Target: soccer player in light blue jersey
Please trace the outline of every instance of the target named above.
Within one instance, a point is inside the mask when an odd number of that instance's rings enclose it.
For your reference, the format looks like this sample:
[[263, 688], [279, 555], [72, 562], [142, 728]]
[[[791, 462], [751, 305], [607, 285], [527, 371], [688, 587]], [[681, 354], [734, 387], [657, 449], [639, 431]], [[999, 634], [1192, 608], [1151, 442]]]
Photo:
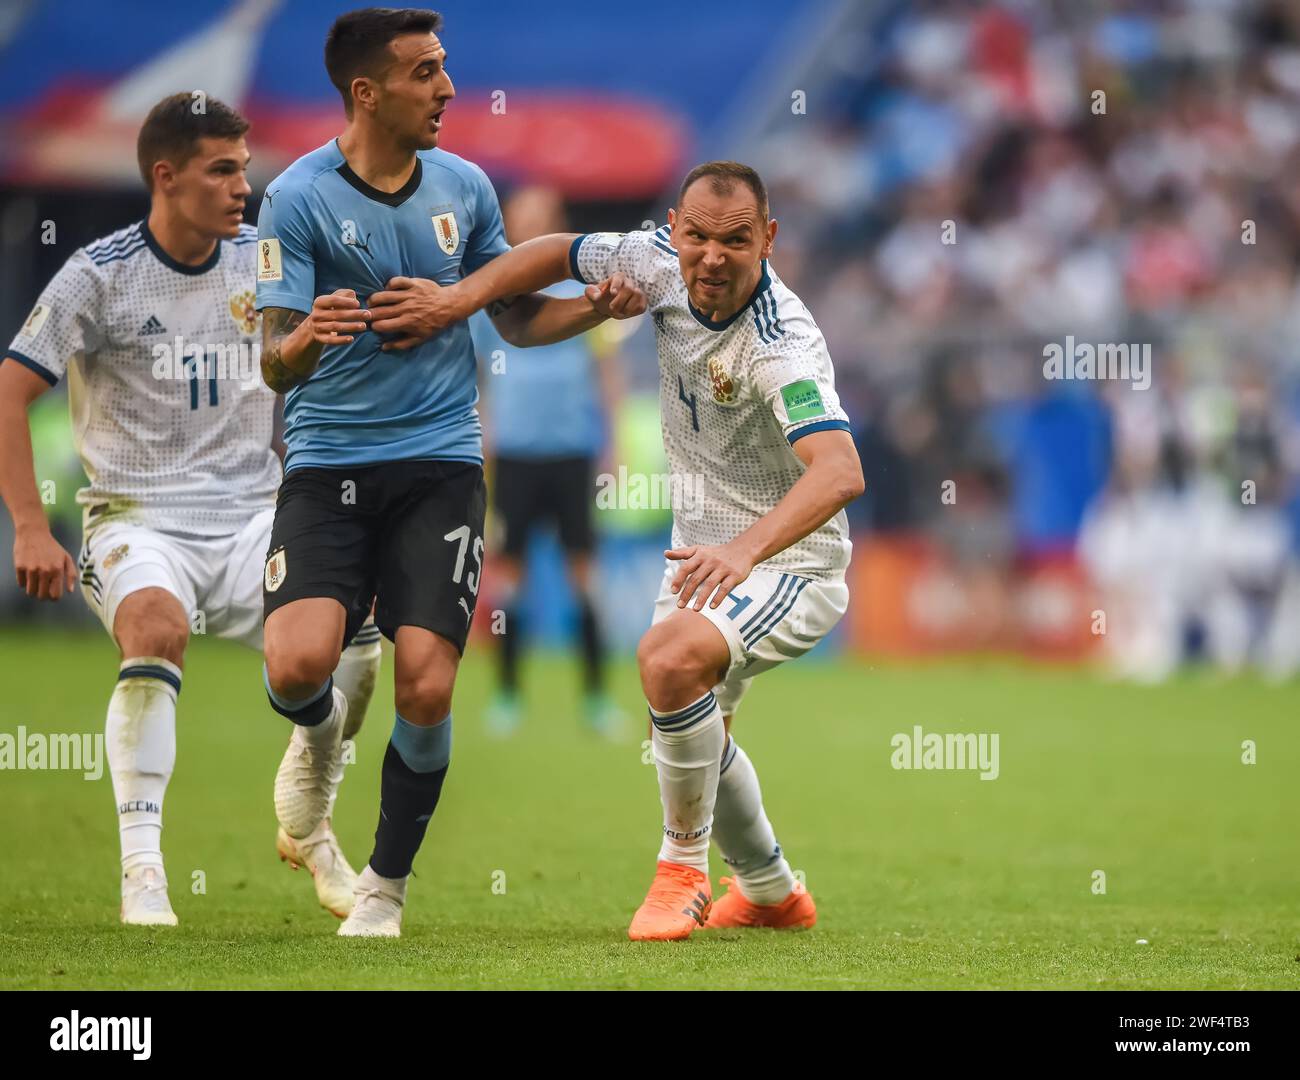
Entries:
[[[561, 547], [575, 602], [583, 670], [584, 722], [591, 731], [616, 738], [624, 719], [605, 692], [604, 645], [594, 587], [592, 559], [595, 545], [593, 493], [597, 458], [606, 441], [606, 416], [612, 417], [618, 392], [615, 358], [599, 354], [588, 334], [536, 349], [516, 350], [504, 341], [484, 311], [469, 320], [478, 355], [488, 375], [485, 379], [488, 441], [492, 457], [493, 501], [501, 536], [500, 549], [493, 562], [494, 594], [505, 616], [498, 653], [499, 687], [487, 711], [488, 731], [500, 737], [516, 730], [521, 718], [519, 664], [523, 642], [530, 629], [523, 617], [521, 594], [526, 586], [527, 546], [535, 533], [553, 526]], [[547, 186], [529, 186], [514, 192], [503, 207], [507, 236], [515, 244], [565, 229], [565, 210], [561, 194]], [[582, 296], [584, 286], [566, 281], [547, 290], [548, 296]]]
[[[329, 678], [342, 647], [375, 603], [375, 623], [395, 645], [395, 724], [382, 767], [380, 813], [373, 852], [357, 883], [355, 907], [338, 932], [344, 936], [398, 936], [408, 874], [439, 797], [450, 759], [452, 690], [481, 581], [485, 503], [474, 350], [465, 322], [438, 333], [426, 313], [438, 291], [508, 250], [497, 199], [482, 169], [437, 147], [445, 109], [455, 95], [439, 37], [440, 15], [423, 9], [371, 9], [345, 13], [332, 26], [325, 47], [325, 67], [344, 100], [347, 122], [342, 135], [298, 160], [268, 186], [258, 224], [257, 305], [263, 312], [262, 376], [271, 388], [286, 393], [286, 468], [264, 570], [266, 685], [273, 707], [295, 723], [275, 784], [277, 817], [290, 837], [306, 836], [326, 816], [330, 778], [338, 769], [347, 704]], [[583, 332], [609, 317], [641, 313], [645, 296], [608, 280], [569, 300], [527, 295], [495, 303], [490, 312], [504, 339], [517, 346], [543, 345]]]

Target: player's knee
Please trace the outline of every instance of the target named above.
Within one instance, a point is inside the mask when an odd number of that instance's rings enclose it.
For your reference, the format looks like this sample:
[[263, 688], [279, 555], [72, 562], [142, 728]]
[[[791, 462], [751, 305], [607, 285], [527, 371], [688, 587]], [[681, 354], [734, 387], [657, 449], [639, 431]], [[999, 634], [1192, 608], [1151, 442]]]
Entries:
[[451, 700], [451, 686], [436, 673], [421, 673], [395, 680], [395, 704], [397, 712], [410, 723], [427, 726], [440, 722], [450, 712]]
[[114, 622], [114, 634], [124, 657], [154, 656], [160, 657], [178, 665], [182, 662], [189, 635], [188, 620], [178, 600], [161, 590], [143, 590], [127, 597], [119, 607]]
[[694, 690], [700, 687], [707, 689], [713, 682], [705, 660], [689, 644], [652, 630], [644, 636], [638, 647], [637, 659], [644, 690], [652, 700]]
[[265, 649], [267, 680], [271, 689], [279, 696], [292, 700], [298, 700], [308, 697], [322, 686], [329, 677], [336, 665], [336, 658], [316, 655], [278, 643], [274, 643], [268, 638]]
[[121, 651], [125, 657], [152, 656], [162, 658], [179, 665], [183, 659], [188, 640], [188, 627], [183, 621], [179, 623], [158, 624], [140, 628], [131, 636], [120, 641]]

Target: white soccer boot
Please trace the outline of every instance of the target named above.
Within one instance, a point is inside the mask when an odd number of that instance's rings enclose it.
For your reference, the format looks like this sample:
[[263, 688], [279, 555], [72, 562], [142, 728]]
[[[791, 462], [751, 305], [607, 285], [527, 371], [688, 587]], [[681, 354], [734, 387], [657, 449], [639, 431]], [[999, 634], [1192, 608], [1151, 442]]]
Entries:
[[357, 879], [354, 905], [351, 913], [338, 930], [338, 935], [348, 937], [399, 937], [406, 887], [405, 879], [397, 881], [380, 877], [367, 865]]
[[287, 748], [276, 775], [274, 793], [276, 814], [280, 826], [290, 838], [305, 839], [325, 820], [330, 811], [333, 797], [342, 778], [342, 732], [346, 721], [347, 699], [338, 688], [333, 688], [333, 712], [321, 723], [333, 725], [328, 744], [322, 747], [309, 744], [300, 725], [295, 725]]
[[328, 817], [308, 836], [300, 840], [293, 839], [282, 827], [277, 832], [277, 850], [282, 861], [287, 861], [294, 870], [303, 865], [311, 871], [320, 905], [338, 918], [345, 918], [352, 910], [357, 876], [344, 855], [332, 830]]
[[179, 923], [168, 900], [166, 876], [161, 866], [147, 865], [123, 873], [121, 891], [122, 898], [120, 916], [123, 924], [146, 926], [175, 926]]

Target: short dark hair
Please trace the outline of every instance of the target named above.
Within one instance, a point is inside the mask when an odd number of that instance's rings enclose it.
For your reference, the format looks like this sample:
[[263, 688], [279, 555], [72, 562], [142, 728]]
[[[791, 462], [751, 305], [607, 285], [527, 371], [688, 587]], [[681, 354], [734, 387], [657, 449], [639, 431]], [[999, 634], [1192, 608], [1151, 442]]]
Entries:
[[137, 142], [137, 159], [141, 175], [147, 187], [152, 190], [152, 168], [160, 160], [168, 160], [180, 169], [197, 152], [199, 140], [204, 137], [235, 139], [242, 137], [249, 128], [249, 123], [236, 110], [214, 98], [203, 96], [200, 91], [176, 93], [161, 100], [150, 110], [139, 132]]
[[345, 13], [337, 18], [328, 32], [324, 52], [325, 66], [330, 79], [343, 98], [346, 111], [350, 117], [352, 109], [351, 84], [358, 77], [373, 77], [384, 66], [388, 45], [399, 36], [415, 33], [436, 33], [442, 26], [442, 14], [432, 10], [412, 8], [366, 8]]
[[689, 187], [702, 178], [710, 178], [711, 191], [719, 195], [730, 194], [736, 183], [745, 184], [755, 196], [761, 220], [767, 221], [769, 210], [767, 190], [759, 174], [752, 167], [733, 161], [712, 161], [698, 165], [689, 172], [683, 181], [678, 196], [679, 207]]

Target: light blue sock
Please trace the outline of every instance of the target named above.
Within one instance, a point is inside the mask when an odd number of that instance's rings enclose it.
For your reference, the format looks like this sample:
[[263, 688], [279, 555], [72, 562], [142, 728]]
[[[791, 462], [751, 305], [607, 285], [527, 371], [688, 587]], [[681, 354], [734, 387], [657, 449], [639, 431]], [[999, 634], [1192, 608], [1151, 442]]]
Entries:
[[450, 712], [445, 719], [436, 725], [430, 726], [415, 725], [404, 719], [399, 713], [395, 713], [395, 722], [390, 742], [408, 768], [417, 773], [434, 772], [447, 767], [450, 759], [452, 739], [452, 717]]

